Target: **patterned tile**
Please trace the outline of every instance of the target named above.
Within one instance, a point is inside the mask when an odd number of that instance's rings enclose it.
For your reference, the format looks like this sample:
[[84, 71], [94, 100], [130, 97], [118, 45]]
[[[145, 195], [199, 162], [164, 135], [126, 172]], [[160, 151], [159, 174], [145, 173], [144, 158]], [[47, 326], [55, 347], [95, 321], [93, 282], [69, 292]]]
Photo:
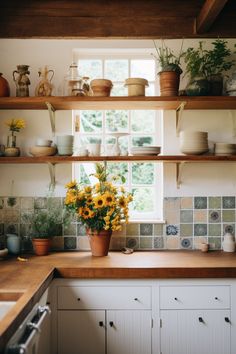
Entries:
[[207, 209], [207, 197], [194, 197], [194, 208], [197, 209]]
[[192, 209], [193, 207], [193, 198], [191, 197], [184, 197], [180, 198], [180, 208], [183, 209]]
[[209, 248], [211, 250], [220, 250], [221, 248], [221, 238], [219, 237], [210, 237], [208, 238]]
[[235, 210], [222, 210], [222, 218], [223, 222], [235, 222]]
[[195, 209], [194, 212], [194, 222], [197, 223], [206, 223], [207, 221], [207, 210], [198, 209], [200, 210]]
[[153, 245], [153, 238], [151, 237], [140, 237], [140, 243], [139, 248], [144, 249], [152, 249]]
[[207, 224], [194, 224], [194, 236], [207, 236]]
[[182, 238], [180, 242], [181, 248], [186, 249], [192, 249], [192, 239], [188, 238]]
[[76, 237], [72, 237], [68, 236], [70, 237], [64, 237], [64, 248], [65, 250], [69, 250], [76, 249]]
[[180, 236], [185, 237], [193, 236], [193, 224], [180, 224]]
[[221, 211], [219, 210], [209, 210], [208, 219], [209, 222], [212, 223], [217, 223], [221, 222]]
[[130, 248], [135, 249], [139, 248], [139, 238], [137, 237], [127, 237], [126, 240], [126, 246]]
[[128, 224], [126, 227], [127, 236], [138, 236], [139, 234], [139, 224], [137, 223], [133, 223], [135, 224]]
[[210, 236], [221, 236], [222, 233], [221, 228], [221, 224], [209, 224], [208, 227], [208, 231], [209, 229], [208, 234]]
[[163, 236], [163, 229], [164, 225], [162, 224], [154, 224], [154, 236]]
[[8, 197], [6, 198], [5, 199], [5, 204], [6, 208], [17, 209], [19, 209], [20, 205], [20, 198], [14, 197]]
[[222, 196], [222, 201], [223, 209], [231, 209], [235, 208], [235, 197], [230, 197], [224, 196], [223, 198]]
[[233, 224], [223, 224], [223, 232], [224, 234], [228, 232], [234, 234], [235, 234], [235, 225]]
[[153, 224], [140, 224], [140, 236], [152, 236], [153, 234]]
[[193, 221], [193, 211], [191, 210], [181, 210], [180, 213], [180, 222], [183, 223], [192, 223]]
[[166, 225], [166, 235], [171, 236], [169, 235], [177, 236], [179, 233], [179, 225], [175, 225], [171, 224], [170, 225]]
[[162, 237], [154, 237], [154, 248], [157, 249], [163, 249], [164, 247], [164, 238]]
[[223, 198], [219, 197], [209, 197], [208, 199], [209, 209], [220, 209], [221, 207], [221, 199]]

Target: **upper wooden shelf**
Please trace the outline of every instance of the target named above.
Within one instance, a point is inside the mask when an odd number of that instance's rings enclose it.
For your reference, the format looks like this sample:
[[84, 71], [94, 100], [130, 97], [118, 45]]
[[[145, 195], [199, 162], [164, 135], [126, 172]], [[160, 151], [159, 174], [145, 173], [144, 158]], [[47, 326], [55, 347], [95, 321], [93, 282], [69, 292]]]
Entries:
[[95, 157], [63, 156], [59, 156], [55, 155], [57, 156], [38, 157], [20, 156], [22, 157], [0, 157], [0, 164], [7, 164], [11, 163], [16, 164], [31, 164], [50, 163], [54, 164], [59, 163], [87, 162], [109, 161], [113, 162], [121, 162], [125, 161], [134, 162], [148, 162], [150, 161], [155, 162], [174, 163], [189, 162], [193, 163], [202, 162], [236, 162], [236, 155], [226, 156], [204, 155], [163, 155], [153, 156], [149, 155], [141, 156], [101, 156]]
[[196, 109], [236, 109], [236, 97], [222, 96], [213, 97], [211, 96], [197, 96], [191, 97], [187, 96], [169, 97], [152, 96], [138, 97], [78, 97], [56, 97], [52, 96], [50, 97], [0, 97], [0, 109], [17, 109], [36, 110], [47, 109], [47, 106], [45, 102], [49, 102], [55, 110], [71, 110], [75, 109], [88, 110], [109, 110], [113, 109], [142, 110], [150, 109], [157, 110], [155, 109], [164, 110], [177, 110], [184, 101], [185, 105], [185, 109], [195, 110]]

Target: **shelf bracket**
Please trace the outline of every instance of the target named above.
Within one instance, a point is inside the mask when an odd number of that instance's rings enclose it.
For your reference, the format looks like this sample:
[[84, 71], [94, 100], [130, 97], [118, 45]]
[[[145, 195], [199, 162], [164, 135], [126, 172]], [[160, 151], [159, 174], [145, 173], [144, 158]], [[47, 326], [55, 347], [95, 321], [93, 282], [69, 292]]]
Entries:
[[233, 130], [232, 135], [232, 137], [236, 137], [236, 118], [235, 111], [231, 110], [229, 110], [229, 115], [232, 121]]
[[54, 137], [55, 134], [55, 111], [56, 111], [55, 109], [50, 102], [45, 102], [46, 105], [48, 109], [50, 120], [52, 133]]
[[56, 183], [55, 176], [55, 165], [57, 164], [49, 162], [48, 163], [47, 162], [50, 176], [50, 181], [49, 190], [54, 191]]
[[176, 133], [177, 137], [179, 137], [180, 127], [182, 116], [183, 111], [186, 104], [186, 102], [181, 102], [181, 104], [177, 107], [176, 112]]
[[177, 162], [176, 165], [176, 183], [177, 189], [179, 189], [181, 184], [182, 184], [181, 177], [182, 179], [183, 168], [185, 164], [185, 162]]

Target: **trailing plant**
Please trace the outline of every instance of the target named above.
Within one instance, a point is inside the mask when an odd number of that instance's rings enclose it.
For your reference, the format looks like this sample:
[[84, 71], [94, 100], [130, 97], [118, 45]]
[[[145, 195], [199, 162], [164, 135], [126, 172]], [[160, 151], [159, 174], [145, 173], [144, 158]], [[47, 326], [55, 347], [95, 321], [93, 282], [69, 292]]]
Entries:
[[153, 40], [156, 51], [155, 55], [152, 52], [153, 57], [156, 59], [159, 64], [161, 71], [174, 71], [180, 74], [182, 73], [182, 70], [180, 66], [180, 62], [181, 58], [183, 55], [182, 49], [183, 45], [183, 40], [182, 42], [180, 50], [179, 55], [175, 55], [173, 51], [173, 50], [166, 46], [166, 45], [163, 39], [160, 46], [162, 47], [158, 47], [155, 41], [154, 42]]

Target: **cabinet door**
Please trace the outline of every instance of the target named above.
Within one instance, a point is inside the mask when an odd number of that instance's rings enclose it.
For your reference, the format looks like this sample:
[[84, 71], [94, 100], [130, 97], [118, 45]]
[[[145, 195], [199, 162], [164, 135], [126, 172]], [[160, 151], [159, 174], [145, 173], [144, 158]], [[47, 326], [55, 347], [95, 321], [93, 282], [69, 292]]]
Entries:
[[107, 354], [151, 354], [151, 311], [147, 310], [117, 310], [111, 311], [110, 309], [107, 313]]
[[100, 310], [98, 311], [91, 311], [87, 310], [83, 311], [73, 311], [68, 310], [64, 311], [58, 311], [58, 349], [57, 354], [105, 354], [105, 311]]
[[230, 310], [224, 310], [161, 310], [161, 317], [162, 322], [161, 331], [161, 354], [168, 354], [230, 354], [230, 322], [227, 322], [230, 317]]

